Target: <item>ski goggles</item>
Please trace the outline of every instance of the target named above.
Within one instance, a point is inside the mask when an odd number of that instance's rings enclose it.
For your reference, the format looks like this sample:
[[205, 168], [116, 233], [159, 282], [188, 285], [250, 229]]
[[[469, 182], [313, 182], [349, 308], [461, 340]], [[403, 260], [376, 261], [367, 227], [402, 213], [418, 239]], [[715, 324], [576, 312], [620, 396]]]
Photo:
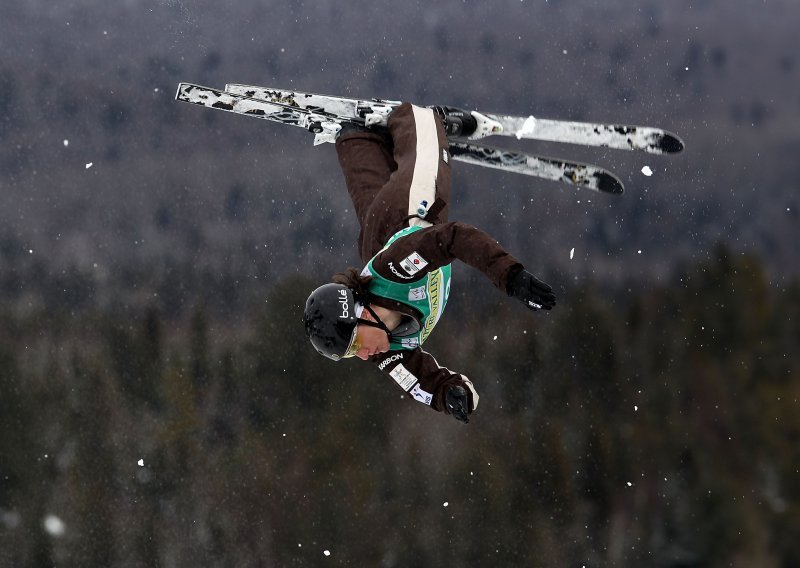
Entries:
[[[375, 312], [368, 304], [363, 306], [357, 304], [356, 308], [357, 316], [357, 324], [353, 331], [353, 335], [347, 348], [342, 358], [349, 358], [355, 356], [361, 348], [362, 345], [357, 333], [359, 324], [377, 328], [383, 330], [387, 335], [391, 343], [393, 340], [391, 332]], [[365, 310], [368, 311], [375, 321], [366, 320], [360, 317], [361, 313]]]
[[351, 338], [347, 348], [342, 358], [351, 358], [355, 356], [361, 348], [361, 342], [358, 336], [358, 323], [360, 321], [360, 316], [364, 309], [363, 305], [356, 302], [355, 307], [356, 325], [353, 330]]
[[348, 347], [343, 356], [343, 358], [350, 358], [355, 356], [361, 348], [361, 342], [357, 334], [357, 325], [353, 333], [353, 337]]

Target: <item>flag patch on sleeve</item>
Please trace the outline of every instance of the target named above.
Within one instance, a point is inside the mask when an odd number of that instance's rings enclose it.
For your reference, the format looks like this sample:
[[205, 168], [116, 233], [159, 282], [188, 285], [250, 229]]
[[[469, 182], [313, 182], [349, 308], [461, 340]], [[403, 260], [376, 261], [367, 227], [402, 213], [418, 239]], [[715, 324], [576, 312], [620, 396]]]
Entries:
[[416, 252], [414, 252], [400, 262], [400, 266], [410, 275], [414, 275], [427, 266], [429, 263]]

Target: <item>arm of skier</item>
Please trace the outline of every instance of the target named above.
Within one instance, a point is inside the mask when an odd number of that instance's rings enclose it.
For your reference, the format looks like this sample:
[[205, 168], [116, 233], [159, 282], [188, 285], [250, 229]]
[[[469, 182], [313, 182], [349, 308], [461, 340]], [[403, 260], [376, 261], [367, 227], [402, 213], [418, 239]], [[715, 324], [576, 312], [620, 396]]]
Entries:
[[457, 259], [484, 273], [496, 287], [521, 301], [530, 309], [551, 309], [555, 304], [555, 298], [550, 287], [527, 271], [521, 263], [504, 249], [496, 240], [476, 227], [460, 222], [451, 222], [432, 226], [412, 233], [397, 240], [389, 247], [377, 255], [373, 263], [374, 268], [383, 276], [393, 281], [400, 282], [419, 279], [426, 273], [448, 264]]
[[471, 381], [465, 376], [440, 366], [434, 357], [419, 347], [413, 350], [393, 351], [371, 358], [372, 362], [376, 364], [380, 371], [387, 375], [404, 390], [409, 397], [428, 406], [437, 411], [446, 413], [465, 423], [469, 421], [469, 415], [477, 406], [479, 397]]

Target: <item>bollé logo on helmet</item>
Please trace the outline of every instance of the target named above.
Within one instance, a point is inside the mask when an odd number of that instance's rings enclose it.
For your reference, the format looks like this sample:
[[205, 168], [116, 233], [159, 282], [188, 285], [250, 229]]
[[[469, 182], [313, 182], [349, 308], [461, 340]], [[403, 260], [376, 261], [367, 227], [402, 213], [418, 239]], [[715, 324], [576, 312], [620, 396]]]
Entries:
[[347, 294], [346, 290], [339, 290], [339, 297], [340, 295], [339, 302], [342, 310], [342, 314], [339, 319], [347, 319], [350, 317], [349, 312], [349, 307], [347, 299]]

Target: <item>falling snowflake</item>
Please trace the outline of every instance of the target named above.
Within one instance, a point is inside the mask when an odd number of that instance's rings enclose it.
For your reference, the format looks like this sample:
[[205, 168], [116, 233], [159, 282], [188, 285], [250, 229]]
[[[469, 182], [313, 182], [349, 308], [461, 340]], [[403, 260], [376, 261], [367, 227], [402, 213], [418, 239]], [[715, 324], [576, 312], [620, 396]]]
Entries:
[[62, 536], [65, 532], [65, 525], [63, 521], [58, 517], [52, 514], [45, 517], [43, 523], [44, 527], [47, 533], [53, 536]]

